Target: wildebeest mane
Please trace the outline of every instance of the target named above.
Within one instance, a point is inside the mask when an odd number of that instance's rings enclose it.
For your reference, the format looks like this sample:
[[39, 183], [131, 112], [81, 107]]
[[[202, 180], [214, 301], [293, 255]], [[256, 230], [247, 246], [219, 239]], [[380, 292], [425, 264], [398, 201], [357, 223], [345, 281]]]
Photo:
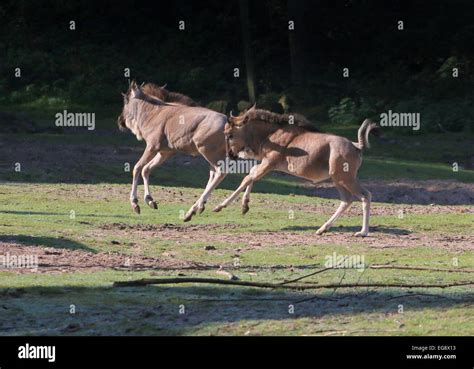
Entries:
[[300, 114], [279, 114], [271, 112], [266, 110], [260, 109], [255, 109], [244, 113], [245, 117], [250, 121], [261, 121], [270, 123], [282, 126], [289, 125], [292, 117], [293, 121], [293, 125], [304, 129], [308, 131], [317, 132], [322, 132], [314, 126], [307, 118]]
[[189, 106], [197, 106], [198, 104], [193, 100], [189, 97], [180, 93], [168, 91], [168, 90], [153, 83], [147, 83], [142, 86], [142, 91], [147, 94], [154, 96], [166, 102], [173, 102]]
[[[183, 94], [169, 91], [163, 87], [157, 85], [153, 83], [145, 83], [141, 88], [144, 93], [155, 97], [166, 102], [172, 102], [188, 106], [199, 106], [194, 100], [187, 96]], [[127, 131], [128, 129], [125, 124], [125, 120], [122, 114], [120, 114], [117, 121], [119, 129], [122, 131]], [[131, 91], [131, 87], [130, 85], [126, 95], [127, 97], [130, 96]]]

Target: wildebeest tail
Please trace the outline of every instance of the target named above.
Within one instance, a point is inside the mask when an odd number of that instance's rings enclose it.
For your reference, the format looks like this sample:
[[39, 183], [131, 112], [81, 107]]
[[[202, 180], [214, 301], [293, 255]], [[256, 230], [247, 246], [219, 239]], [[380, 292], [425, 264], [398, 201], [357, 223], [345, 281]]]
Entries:
[[369, 119], [365, 119], [358, 131], [358, 142], [353, 144], [362, 151], [365, 148], [370, 148], [369, 140], [368, 136], [372, 130], [378, 127], [375, 123], [371, 122]]

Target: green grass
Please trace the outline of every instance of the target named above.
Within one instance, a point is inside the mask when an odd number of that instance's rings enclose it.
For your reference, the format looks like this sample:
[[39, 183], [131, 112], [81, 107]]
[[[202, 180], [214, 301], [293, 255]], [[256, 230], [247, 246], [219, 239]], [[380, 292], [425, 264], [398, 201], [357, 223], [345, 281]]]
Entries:
[[[113, 281], [150, 277], [150, 271], [125, 271], [104, 270], [93, 272], [73, 272], [57, 274], [19, 274], [0, 271], [0, 290], [4, 319], [0, 327], [1, 334], [138, 334], [190, 335], [227, 334], [314, 334], [369, 335], [472, 334], [472, 289], [460, 287], [446, 291], [417, 289], [413, 292], [430, 294], [411, 297], [409, 291], [401, 289], [339, 290], [333, 295], [334, 291], [303, 292], [263, 291], [250, 288], [227, 288], [204, 285], [184, 285], [138, 288], [111, 288]], [[141, 216], [132, 214], [127, 201], [128, 185], [21, 184], [21, 193], [17, 184], [0, 185], [0, 242], [12, 242], [30, 245], [88, 251], [133, 254], [138, 246], [141, 255], [163, 258], [163, 253], [173, 253], [173, 259], [231, 267], [237, 256], [241, 266], [232, 272], [244, 280], [277, 282], [300, 276], [323, 266], [328, 255], [363, 255], [367, 264], [417, 265], [438, 268], [453, 268], [453, 258], [458, 259], [460, 269], [474, 267], [474, 255], [471, 250], [435, 248], [422, 241], [412, 247], [377, 248], [346, 233], [350, 244], [320, 244], [313, 230], [304, 227], [320, 225], [328, 216], [318, 211], [318, 207], [336, 202], [302, 195], [253, 194], [251, 212], [243, 217], [236, 205], [216, 214], [208, 210], [193, 220], [192, 224], [238, 225], [234, 228], [214, 228], [209, 231], [211, 242], [192, 237], [175, 242], [150, 233], [103, 231], [102, 225], [116, 223], [132, 225], [180, 224], [179, 211], [186, 208], [200, 189], [166, 188], [171, 191], [185, 191], [187, 201], [180, 201], [180, 197], [162, 196], [158, 212], [144, 207]], [[471, 234], [472, 214], [442, 214], [408, 215], [400, 220], [394, 211], [394, 216], [373, 216], [372, 224], [416, 234], [427, 234], [443, 232], [453, 235]], [[344, 282], [425, 283], [446, 283], [469, 279], [470, 274], [414, 271], [367, 270], [362, 273], [354, 270], [335, 270], [307, 280], [320, 283], [337, 283], [344, 274]], [[276, 232], [289, 227], [311, 240], [304, 244], [282, 243], [278, 245], [249, 246], [245, 238], [238, 242], [212, 241], [212, 236]], [[211, 270], [154, 270], [154, 274], [160, 276], [175, 276], [182, 273], [188, 276], [222, 277]], [[360, 216], [342, 218], [337, 224], [349, 228], [360, 225]], [[288, 219], [288, 209], [312, 205], [311, 211], [296, 212], [294, 219]], [[212, 204], [230, 192], [218, 190]], [[337, 302], [318, 299], [331, 296], [337, 298]], [[295, 314], [288, 314], [289, 305], [295, 305]], [[212, 252], [204, 249], [209, 243], [216, 247]], [[179, 314], [179, 306], [184, 304], [186, 313]], [[77, 312], [70, 315], [71, 303]], [[70, 219], [71, 210], [75, 211], [75, 218]], [[295, 302], [313, 297], [309, 302]], [[401, 303], [404, 313], [397, 312]]]
[[[152, 192], [159, 205], [157, 212], [141, 203], [142, 215], [132, 213], [128, 200], [131, 174], [123, 171], [124, 160], [132, 163], [139, 157], [142, 146], [129, 134], [109, 133], [115, 127], [114, 110], [97, 110], [97, 132], [77, 132], [73, 134], [2, 134], [0, 138], [10, 149], [3, 158], [6, 164], [0, 168], [0, 242], [30, 246], [153, 257], [160, 261], [209, 264], [207, 269], [159, 269], [148, 271], [106, 269], [55, 273], [26, 273], [0, 272], [0, 334], [72, 334], [76, 335], [99, 334], [225, 335], [229, 334], [354, 335], [474, 335], [473, 288], [461, 287], [449, 289], [347, 289], [289, 292], [190, 284], [133, 288], [112, 288], [113, 281], [159, 276], [199, 276], [226, 278], [216, 273], [219, 264], [243, 280], [276, 282], [298, 277], [323, 266], [328, 255], [363, 255], [366, 264], [410, 265], [437, 268], [474, 269], [474, 254], [470, 246], [459, 247], [448, 239], [471, 237], [474, 218], [470, 205], [450, 206], [448, 211], [413, 212], [404, 204], [373, 204], [388, 210], [371, 216], [372, 237], [366, 240], [351, 237], [361, 224], [361, 211], [341, 217], [333, 231], [343, 236], [333, 240], [315, 236], [315, 231], [337, 206], [337, 200], [314, 197], [311, 187], [286, 175], [272, 174], [256, 184], [251, 199], [251, 211], [242, 217], [238, 202], [217, 214], [210, 210], [241, 182], [242, 176], [230, 174], [213, 194], [205, 212], [191, 220], [197, 231], [142, 230], [144, 226], [183, 225], [180, 216], [199, 196], [206, 181], [207, 167], [201, 166], [163, 165], [152, 174]], [[361, 179], [441, 179], [474, 183], [474, 171], [464, 168], [471, 138], [462, 134], [414, 136], [397, 136], [389, 133], [388, 138], [397, 141], [382, 143], [371, 137], [372, 149], [365, 151]], [[375, 283], [446, 283], [472, 280], [472, 274], [398, 270], [367, 270], [362, 273], [354, 270], [336, 270], [320, 274], [305, 281], [323, 283], [352, 282]], [[22, 172], [14, 172], [10, 163], [16, 162], [16, 149], [37, 144], [37, 152], [22, 161]], [[47, 127], [55, 110], [30, 108], [31, 115]], [[324, 129], [354, 139], [358, 126]], [[414, 238], [408, 247], [396, 236], [384, 238], [387, 234]], [[110, 226], [116, 223], [133, 227], [122, 230]], [[455, 160], [462, 166], [457, 173], [451, 169]], [[63, 155], [49, 154], [57, 147]], [[295, 305], [294, 315], [289, 313], [289, 305]], [[179, 314], [180, 305], [184, 305], [186, 314]], [[401, 220], [398, 211], [407, 208]], [[69, 313], [73, 304], [77, 313]], [[444, 234], [447, 241], [437, 241]], [[320, 297], [337, 299], [328, 302]]]

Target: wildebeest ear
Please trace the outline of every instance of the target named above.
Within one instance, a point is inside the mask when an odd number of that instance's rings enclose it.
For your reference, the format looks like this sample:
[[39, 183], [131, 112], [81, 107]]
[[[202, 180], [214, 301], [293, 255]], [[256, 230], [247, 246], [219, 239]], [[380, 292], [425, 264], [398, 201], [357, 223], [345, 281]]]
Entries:
[[137, 88], [137, 84], [135, 80], [132, 80], [130, 86], [132, 90], [136, 88]]
[[135, 84], [134, 88], [132, 85], [131, 94], [130, 96], [132, 99], [137, 97], [141, 95], [142, 92], [141, 87], [140, 87]]

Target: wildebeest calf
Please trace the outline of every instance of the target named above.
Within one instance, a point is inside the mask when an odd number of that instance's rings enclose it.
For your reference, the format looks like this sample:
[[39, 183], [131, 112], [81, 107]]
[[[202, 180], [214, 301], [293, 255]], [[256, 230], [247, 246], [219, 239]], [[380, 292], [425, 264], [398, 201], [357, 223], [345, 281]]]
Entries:
[[[219, 161], [225, 159], [226, 151], [223, 131], [228, 118], [225, 115], [196, 105], [191, 99], [183, 95], [169, 92], [157, 86], [147, 84], [141, 88], [133, 81], [124, 97], [123, 110], [119, 117], [118, 122], [120, 128], [132, 131], [138, 139], [146, 141], [146, 148], [142, 156], [133, 168], [133, 180], [130, 200], [132, 208], [138, 213], [140, 212], [137, 195], [137, 187], [140, 173], [143, 178], [145, 191], [144, 200], [151, 208], [157, 208], [156, 203], [151, 196], [149, 188], [149, 176], [152, 169], [160, 165], [166, 160], [179, 152], [194, 156], [201, 155], [206, 159], [210, 166], [209, 180], [203, 193], [185, 215], [184, 221], [189, 221], [196, 212], [202, 212], [209, 196], [213, 189], [223, 180], [226, 175], [218, 165]], [[166, 102], [161, 99], [175, 100], [175, 102]]]
[[242, 204], [244, 213], [248, 211], [249, 193], [254, 182], [260, 179], [271, 171], [281, 171], [316, 182], [331, 178], [340, 195], [341, 203], [338, 209], [330, 219], [317, 230], [316, 234], [321, 234], [329, 230], [338, 217], [350, 206], [354, 197], [362, 201], [363, 215], [363, 225], [361, 231], [356, 233], [357, 236], [367, 236], [369, 229], [369, 217], [371, 198], [371, 193], [360, 184], [357, 178], [357, 173], [362, 161], [362, 150], [369, 145], [368, 138], [369, 132], [377, 126], [368, 120], [364, 121], [358, 131], [358, 142], [352, 142], [346, 138], [335, 135], [318, 132], [302, 116], [281, 115], [262, 110], [258, 110], [254, 107], [246, 112], [236, 117], [231, 116], [224, 131], [226, 137], [227, 149], [230, 155], [248, 159], [254, 159], [261, 160], [243, 180], [237, 190], [213, 210], [219, 211], [228, 205], [247, 187]]

